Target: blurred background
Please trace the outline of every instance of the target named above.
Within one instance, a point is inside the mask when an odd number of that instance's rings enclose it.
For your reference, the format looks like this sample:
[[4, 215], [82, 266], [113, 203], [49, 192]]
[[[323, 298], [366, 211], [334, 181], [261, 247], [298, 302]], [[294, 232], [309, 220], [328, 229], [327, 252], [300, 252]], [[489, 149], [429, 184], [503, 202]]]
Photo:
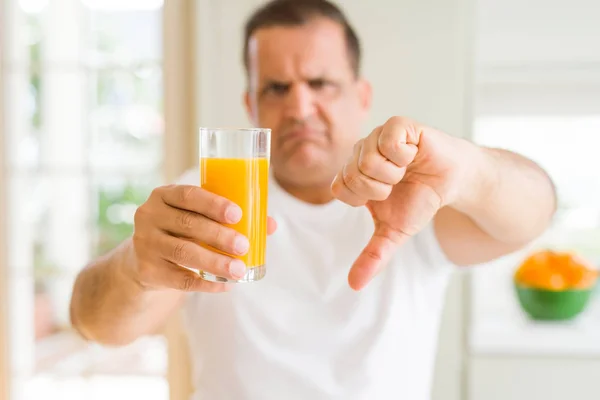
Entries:
[[[108, 251], [132, 233], [133, 213], [155, 186], [172, 181], [186, 169], [196, 165], [196, 130], [199, 125], [249, 125], [240, 100], [245, 84], [241, 61], [242, 25], [259, 0], [0, 0], [0, 229], [0, 400], [75, 399], [110, 399], [184, 400], [187, 369], [186, 348], [176, 324], [163, 335], [145, 338], [125, 348], [110, 349], [83, 342], [69, 327], [68, 306], [74, 276], [90, 259]], [[341, 3], [364, 43], [364, 72], [374, 86], [374, 107], [365, 133], [392, 115], [405, 115], [482, 144], [516, 150], [538, 162], [553, 175], [560, 198], [560, 207], [551, 229], [530, 248], [486, 266], [456, 274], [449, 291], [440, 340], [434, 391], [435, 400], [597, 399], [600, 370], [600, 301], [594, 288], [580, 313], [565, 321], [541, 321], [531, 318], [517, 297], [513, 276], [528, 254], [547, 248], [575, 253], [596, 268], [600, 265], [600, 6], [596, 0], [424, 0], [348, 0]], [[540, 285], [548, 287], [550, 280], [537, 276]]]

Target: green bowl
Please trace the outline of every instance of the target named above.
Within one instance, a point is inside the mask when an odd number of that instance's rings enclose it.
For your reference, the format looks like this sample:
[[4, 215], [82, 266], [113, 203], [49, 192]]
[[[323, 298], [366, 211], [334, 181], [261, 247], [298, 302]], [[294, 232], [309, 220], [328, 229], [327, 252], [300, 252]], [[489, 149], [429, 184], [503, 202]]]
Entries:
[[583, 289], [575, 289], [560, 291], [556, 291], [534, 288], [521, 285], [515, 283], [515, 288], [519, 302], [523, 310], [534, 320], [553, 321], [558, 321], [571, 320], [581, 313], [586, 307], [595, 288]]

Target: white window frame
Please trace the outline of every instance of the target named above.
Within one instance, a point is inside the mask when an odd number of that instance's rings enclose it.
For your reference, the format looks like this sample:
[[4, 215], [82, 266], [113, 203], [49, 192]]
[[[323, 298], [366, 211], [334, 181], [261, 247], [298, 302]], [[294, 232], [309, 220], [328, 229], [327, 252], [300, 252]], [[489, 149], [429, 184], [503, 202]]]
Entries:
[[163, 8], [163, 17], [164, 41], [163, 53], [164, 99], [165, 139], [163, 159], [164, 182], [172, 182], [176, 179], [185, 171], [197, 163], [198, 148], [197, 143], [196, 86], [197, 66], [195, 51], [195, 0], [180, 0], [178, 1], [165, 1]]
[[[164, 181], [170, 183], [175, 181], [183, 172], [197, 164], [198, 150], [197, 134], [198, 128], [196, 108], [196, 90], [197, 66], [195, 38], [196, 34], [195, 28], [197, 0], [180, 0], [178, 1], [165, 1], [163, 11], [164, 47], [163, 52], [164, 68], [163, 72], [165, 89], [164, 113], [165, 127], [165, 141], [163, 157]], [[190, 353], [187, 335], [183, 328], [180, 314], [175, 314], [163, 331], [167, 340], [168, 362], [167, 376], [170, 400], [188, 400], [191, 394], [193, 386], [192, 382]]]
[[[196, 75], [194, 18], [196, 14], [194, 0], [165, 1], [163, 7], [163, 71], [165, 104], [164, 113], [165, 126], [164, 137], [163, 182], [172, 182], [182, 173], [196, 164], [197, 152], [197, 121], [195, 97], [196, 84], [194, 84]], [[9, 400], [11, 379], [9, 354], [10, 340], [8, 333], [9, 316], [8, 295], [8, 273], [6, 244], [9, 232], [7, 232], [7, 205], [4, 200], [8, 195], [8, 179], [4, 153], [6, 149], [5, 144], [3, 112], [5, 65], [2, 53], [4, 43], [0, 42], [0, 114], [0, 170], [0, 400]], [[185, 384], [189, 384], [189, 377], [180, 373], [189, 374], [189, 369], [182, 362], [187, 354], [185, 344], [181, 342], [180, 332], [170, 328], [165, 330], [169, 341], [168, 351], [170, 360], [167, 379], [170, 385], [170, 399], [180, 399]], [[7, 2], [0, 1], [0, 22], [4, 18]], [[0, 23], [0, 38], [7, 37], [2, 34], [5, 24]]]
[[[9, 367], [9, 357], [8, 352], [9, 346], [7, 334], [8, 330], [8, 284], [6, 244], [8, 233], [6, 232], [7, 224], [7, 211], [6, 207], [7, 191], [6, 189], [8, 184], [6, 168], [4, 122], [3, 116], [4, 110], [4, 89], [3, 85], [4, 71], [4, 43], [0, 39], [0, 400], [8, 400], [8, 395], [10, 390]], [[0, 38], [5, 37], [4, 26], [5, 2], [0, 2]]]

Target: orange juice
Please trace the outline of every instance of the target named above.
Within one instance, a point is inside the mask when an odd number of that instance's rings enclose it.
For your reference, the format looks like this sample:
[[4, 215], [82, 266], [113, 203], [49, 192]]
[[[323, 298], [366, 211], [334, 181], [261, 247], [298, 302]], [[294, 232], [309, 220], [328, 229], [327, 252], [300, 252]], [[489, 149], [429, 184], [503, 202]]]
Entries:
[[250, 245], [248, 252], [243, 256], [234, 256], [245, 262], [248, 268], [254, 268], [265, 264], [265, 257], [267, 230], [267, 214], [268, 176], [269, 162], [267, 158], [200, 158], [200, 186], [206, 190], [226, 198], [237, 204], [242, 210], [242, 219], [236, 224], [228, 225], [248, 238]]

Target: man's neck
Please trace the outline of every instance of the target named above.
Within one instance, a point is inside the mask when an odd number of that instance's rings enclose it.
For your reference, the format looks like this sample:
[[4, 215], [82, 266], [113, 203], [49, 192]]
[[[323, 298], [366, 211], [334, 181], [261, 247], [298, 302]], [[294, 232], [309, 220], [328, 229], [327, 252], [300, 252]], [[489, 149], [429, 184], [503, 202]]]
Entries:
[[303, 186], [298, 186], [287, 183], [280, 180], [275, 176], [275, 178], [279, 186], [289, 194], [305, 202], [318, 205], [321, 204], [325, 204], [333, 200], [333, 196], [331, 192], [330, 185], [325, 183], [319, 185]]

